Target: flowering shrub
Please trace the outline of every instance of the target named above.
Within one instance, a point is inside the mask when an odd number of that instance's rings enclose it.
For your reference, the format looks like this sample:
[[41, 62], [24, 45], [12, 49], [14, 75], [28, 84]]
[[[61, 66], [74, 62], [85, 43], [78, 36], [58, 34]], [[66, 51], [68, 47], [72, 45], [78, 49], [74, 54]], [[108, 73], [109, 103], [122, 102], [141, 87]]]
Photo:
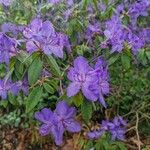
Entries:
[[[6, 108], [10, 110], [19, 110], [23, 116], [18, 124], [25, 120], [29, 126], [36, 125], [38, 128], [37, 122], [42, 122], [38, 132], [43, 136], [51, 135], [56, 145], [62, 146], [64, 143], [63, 137], [75, 133], [82, 134], [81, 138], [84, 144], [80, 144], [80, 149], [88, 149], [92, 148], [99, 150], [102, 144], [104, 149], [112, 149], [108, 145], [116, 144], [121, 149], [126, 149], [123, 143], [117, 143], [117, 141], [128, 142], [126, 137], [130, 137], [130, 130], [135, 130], [138, 141], [134, 143], [140, 150], [143, 145], [139, 137], [139, 125], [142, 133], [146, 136], [144, 130], [150, 126], [149, 121], [149, 108], [150, 87], [149, 73], [150, 55], [150, 36], [149, 17], [150, 0], [145, 0], [135, 1], [131, 2], [127, 0], [123, 1], [111, 0], [112, 1], [86, 0], [81, 1], [75, 0], [28, 0], [24, 1], [12, 0], [0, 0], [1, 25], [0, 34], [0, 95], [1, 101], [0, 105], [3, 114]], [[103, 139], [108, 142], [103, 146]], [[93, 131], [96, 125], [101, 126]], [[140, 125], [139, 116], [140, 118], [143, 123]], [[92, 145], [88, 144], [92, 141]]]

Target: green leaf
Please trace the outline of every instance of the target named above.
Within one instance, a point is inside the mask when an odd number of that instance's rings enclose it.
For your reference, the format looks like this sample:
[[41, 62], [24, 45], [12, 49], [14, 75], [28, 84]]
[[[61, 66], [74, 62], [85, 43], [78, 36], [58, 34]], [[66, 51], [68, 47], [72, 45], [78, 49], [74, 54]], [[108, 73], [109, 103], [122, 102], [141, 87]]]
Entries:
[[42, 70], [43, 63], [40, 59], [39, 57], [37, 58], [35, 58], [35, 59], [32, 63], [28, 70], [28, 80], [30, 85], [34, 84], [38, 79]]
[[120, 55], [118, 54], [114, 55], [113, 56], [109, 58], [108, 63], [109, 66], [115, 63], [118, 59]]
[[46, 91], [51, 94], [55, 94], [53, 93], [55, 92], [53, 88], [50, 84], [46, 83], [43, 84], [43, 85]]
[[8, 99], [11, 104], [15, 106], [20, 104], [18, 102], [17, 100], [13, 94], [11, 93], [8, 94]]
[[75, 96], [71, 97], [71, 101], [73, 102], [76, 107], [78, 107], [83, 104], [83, 97], [81, 93], [76, 94]]
[[131, 60], [129, 56], [126, 54], [122, 54], [121, 57], [122, 64], [125, 69], [129, 69], [131, 64]]
[[91, 119], [92, 115], [92, 109], [93, 111], [92, 107], [92, 103], [86, 100], [85, 100], [81, 106], [81, 112], [83, 119], [87, 122]]
[[0, 102], [0, 106], [4, 106], [2, 107], [7, 108], [8, 104], [8, 101], [6, 100], [1, 100]]
[[149, 61], [150, 61], [150, 51], [146, 51], [146, 55]]
[[55, 59], [50, 55], [51, 56], [45, 56], [47, 61], [50, 66], [50, 68], [53, 75], [54, 73], [54, 75], [59, 77], [60, 75], [61, 77], [61, 72], [59, 67]]
[[21, 63], [27, 65], [25, 66], [29, 66], [32, 62], [32, 58], [31, 55], [30, 55], [26, 52], [22, 50], [21, 50], [17, 56], [17, 58]]
[[52, 87], [53, 85], [53, 89], [54, 87], [57, 91], [58, 83], [59, 81], [55, 79], [51, 79], [53, 80], [48, 80], [47, 83], [51, 85]]
[[38, 86], [39, 87], [35, 87], [31, 92], [28, 97], [26, 101], [26, 113], [27, 113], [34, 109], [37, 104], [38, 104], [42, 97], [42, 93], [43, 91], [42, 87]]
[[127, 150], [127, 148], [126, 148], [124, 143], [120, 142], [117, 142], [117, 146], [118, 146], [120, 150]]

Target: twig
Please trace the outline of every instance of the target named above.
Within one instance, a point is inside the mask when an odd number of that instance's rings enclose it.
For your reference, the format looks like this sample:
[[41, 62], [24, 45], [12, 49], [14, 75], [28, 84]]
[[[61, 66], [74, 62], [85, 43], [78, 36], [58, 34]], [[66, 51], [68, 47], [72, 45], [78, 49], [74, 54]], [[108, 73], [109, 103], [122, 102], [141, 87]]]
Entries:
[[136, 124], [135, 128], [138, 142], [137, 141], [138, 150], [141, 150], [141, 143], [139, 134], [138, 129], [139, 119], [139, 115], [137, 111], [136, 114]]

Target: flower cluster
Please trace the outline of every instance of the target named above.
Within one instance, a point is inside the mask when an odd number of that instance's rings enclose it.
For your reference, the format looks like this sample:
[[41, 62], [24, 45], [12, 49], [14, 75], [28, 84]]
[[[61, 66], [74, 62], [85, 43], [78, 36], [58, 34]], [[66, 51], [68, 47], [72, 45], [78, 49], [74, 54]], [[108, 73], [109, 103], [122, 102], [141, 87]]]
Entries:
[[132, 30], [127, 27], [124, 26], [121, 21], [120, 17], [116, 15], [117, 16], [113, 16], [106, 24], [106, 31], [105, 29], [104, 34], [106, 37], [106, 41], [102, 43], [106, 43], [111, 45], [112, 46], [111, 51], [112, 52], [122, 52], [125, 43], [129, 43], [127, 44], [131, 47], [133, 54], [137, 54], [138, 50], [144, 46], [144, 41], [141, 37], [133, 33]]
[[125, 120], [122, 120], [124, 119], [120, 116], [115, 117], [112, 121], [112, 122], [107, 120], [103, 120], [100, 128], [98, 131], [89, 132], [88, 135], [89, 138], [92, 139], [97, 139], [103, 135], [103, 134], [107, 132], [111, 134], [112, 141], [113, 140], [124, 140], [126, 131], [126, 126], [127, 124]]
[[65, 101], [61, 101], [57, 103], [56, 109], [55, 109], [53, 113], [50, 109], [46, 108], [42, 109], [41, 112], [37, 112], [36, 111], [35, 118], [41, 122], [42, 122], [42, 124], [40, 128], [40, 134], [43, 136], [50, 134], [51, 134], [54, 139], [56, 144], [59, 145], [61, 145], [63, 142], [63, 135], [65, 131], [68, 131], [73, 133], [78, 132], [80, 132], [81, 128], [80, 124], [74, 119], [76, 115], [76, 109], [73, 107], [69, 107], [69, 106]]
[[67, 96], [70, 97], [75, 95], [81, 90], [83, 94], [88, 100], [93, 101], [97, 101], [98, 98], [99, 100], [99, 101], [105, 108], [106, 106], [103, 95], [107, 95], [109, 92], [108, 74], [107, 67], [103, 58], [100, 58], [95, 65], [94, 69], [90, 66], [85, 58], [81, 56], [79, 56], [74, 60], [74, 64], [73, 67], [70, 68], [67, 76], [70, 81], [72, 81], [68, 87], [67, 90]]
[[26, 48], [29, 53], [33, 53], [34, 51], [41, 50], [47, 55], [49, 55], [53, 54], [58, 57], [63, 58], [63, 48], [65, 47], [70, 48], [68, 39], [66, 35], [61, 33], [57, 33], [54, 28], [51, 22], [49, 21], [42, 22], [42, 20], [37, 18], [33, 20], [29, 26], [24, 29], [23, 33], [25, 37], [28, 40], [26, 44]]
[[129, 6], [129, 10], [128, 10], [131, 20], [132, 25], [135, 27], [136, 27], [138, 17], [141, 16], [148, 16], [148, 12], [147, 11], [150, 5], [150, 1], [148, 0], [140, 0], [142, 1], [138, 1]]

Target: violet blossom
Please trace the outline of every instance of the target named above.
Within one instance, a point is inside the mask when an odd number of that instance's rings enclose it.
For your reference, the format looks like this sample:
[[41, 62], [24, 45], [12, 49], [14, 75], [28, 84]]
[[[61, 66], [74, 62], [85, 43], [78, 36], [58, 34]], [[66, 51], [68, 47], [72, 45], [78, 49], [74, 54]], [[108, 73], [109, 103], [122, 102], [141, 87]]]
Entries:
[[11, 80], [7, 80], [7, 81], [4, 79], [0, 79], [0, 97], [3, 99], [7, 99], [8, 92], [10, 92], [15, 95], [17, 95], [18, 94], [20, 90], [17, 83], [13, 83]]
[[28, 40], [26, 44], [27, 51], [30, 53], [33, 53], [34, 51], [41, 50], [47, 55], [49, 55], [53, 54], [58, 57], [63, 58], [63, 48], [68, 46], [70, 48], [68, 45], [69, 45], [69, 42], [67, 36], [61, 33], [57, 33], [54, 28], [51, 22], [49, 21], [42, 22], [42, 20], [40, 19], [34, 19], [28, 27], [26, 27], [23, 33], [24, 35]]
[[61, 145], [63, 142], [63, 135], [65, 131], [73, 132], [80, 132], [81, 128], [80, 124], [74, 119], [76, 114], [76, 111], [74, 107], [69, 107], [69, 106], [65, 101], [61, 101], [57, 103], [56, 109], [55, 109], [53, 113], [50, 109], [46, 108], [42, 109], [41, 112], [36, 112], [35, 114], [35, 118], [41, 122], [42, 124], [39, 130], [41, 135], [44, 136], [50, 134], [51, 134], [54, 139], [56, 144], [59, 145]]
[[104, 58], [101, 57], [101, 59], [100, 57], [95, 65], [95, 72], [97, 76], [97, 80], [94, 80], [96, 81], [92, 83], [89, 87], [90, 90], [94, 92], [92, 93], [95, 93], [96, 97], [97, 96], [100, 103], [101, 104], [106, 108], [107, 106], [104, 99], [104, 95], [108, 95], [109, 93], [109, 82], [108, 67], [104, 59]]
[[128, 11], [131, 19], [131, 24], [132, 22], [133, 27], [136, 27], [137, 19], [139, 16], [148, 16], [148, 9], [150, 5], [150, 1], [148, 0], [140, 0], [142, 1], [137, 1], [130, 6]]
[[113, 140], [124, 140], [125, 138], [126, 128], [127, 124], [125, 120], [122, 120], [124, 119], [120, 116], [115, 117], [112, 121], [104, 120], [103, 120], [101, 125], [99, 129], [96, 131], [91, 132], [87, 133], [87, 136], [91, 139], [96, 139], [100, 138], [103, 134], [107, 132], [108, 133], [110, 133], [112, 141]]
[[107, 39], [106, 39], [111, 46], [112, 46], [111, 51], [112, 52], [121, 52], [123, 48], [126, 34], [125, 33], [123, 26], [121, 22], [121, 18], [120, 20], [119, 16], [114, 16], [110, 19], [112, 20], [107, 21], [106, 24], [106, 28], [104, 32], [104, 36], [105, 35]]
[[8, 6], [12, 4], [13, 0], [0, 0], [0, 4], [2, 4], [6, 6]]
[[100, 104], [102, 104], [106, 109], [106, 104], [104, 100], [104, 95], [107, 95], [109, 92], [109, 86], [108, 79], [109, 81], [108, 75], [107, 66], [103, 58], [100, 58], [97, 62], [95, 66], [95, 68], [93, 68], [90, 66], [85, 58], [81, 56], [78, 56], [74, 61], [74, 66], [70, 68], [67, 76], [70, 81], [72, 81], [69, 85], [67, 89], [67, 96], [70, 97], [75, 95], [81, 90], [83, 94], [87, 99], [91, 101], [95, 101], [99, 100]]
[[90, 92], [89, 86], [91, 83], [95, 81], [95, 79], [96, 75], [94, 75], [90, 72], [95, 70], [91, 67], [89, 65], [87, 61], [84, 57], [80, 56], [78, 57], [74, 60], [74, 64], [73, 67], [70, 67], [69, 71], [67, 76], [70, 81], [72, 81], [69, 85], [67, 89], [67, 96], [70, 97], [75, 95], [81, 90], [84, 96], [88, 99], [94, 101], [98, 100], [97, 99], [96, 95], [91, 91]]
[[99, 36], [101, 34], [101, 30], [100, 23], [99, 22], [95, 22], [93, 23], [88, 25], [86, 32], [85, 38], [90, 42], [91, 42], [92, 38], [96, 35], [98, 34]]

